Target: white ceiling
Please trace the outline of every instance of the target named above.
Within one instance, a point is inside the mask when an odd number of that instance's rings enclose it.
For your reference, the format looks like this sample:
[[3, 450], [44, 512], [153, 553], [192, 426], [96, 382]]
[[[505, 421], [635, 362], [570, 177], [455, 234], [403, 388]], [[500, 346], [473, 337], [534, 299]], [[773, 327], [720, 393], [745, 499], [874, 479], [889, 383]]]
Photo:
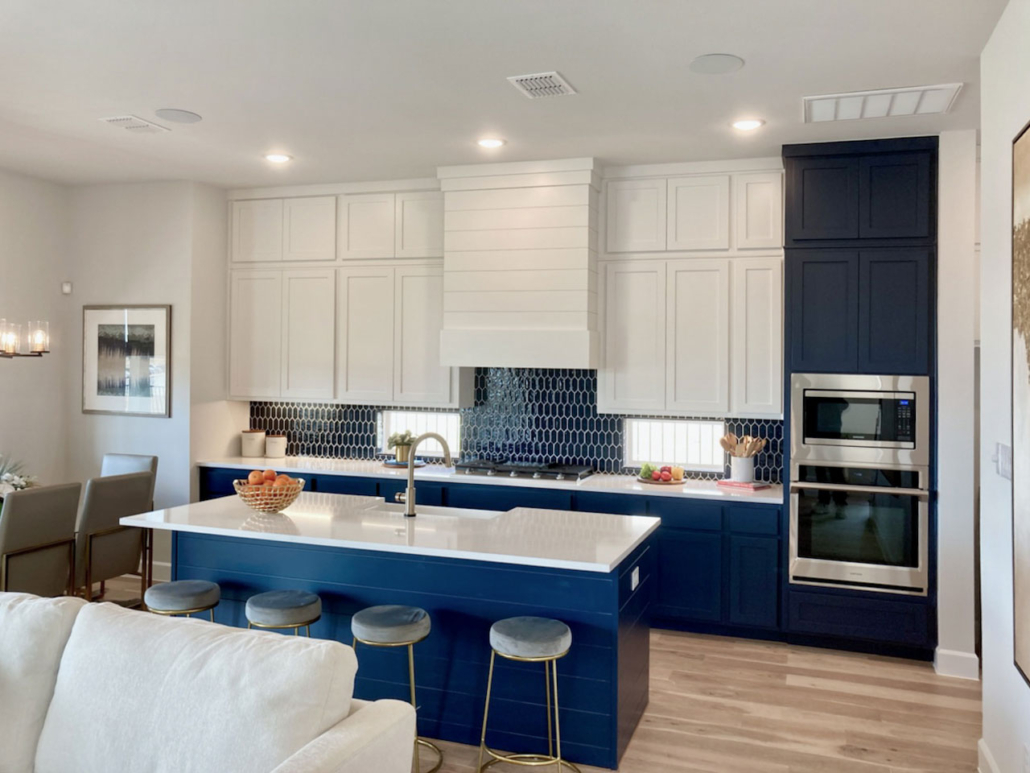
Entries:
[[[778, 155], [783, 143], [925, 134], [979, 126], [978, 56], [1007, 0], [87, 0], [4, 0], [0, 5], [0, 167], [69, 183], [190, 178], [227, 187], [432, 177], [438, 165], [587, 156], [618, 164]], [[951, 114], [806, 125], [802, 121], [802, 96], [956, 81], [966, 83]], [[131, 113], [152, 121], [163, 106], [200, 112], [205, 121], [191, 125], [166, 124], [173, 132], [139, 136], [100, 122], [100, 118]], [[505, 80], [507, 76], [558, 69], [580, 93], [575, 96], [528, 101]], [[725, 51], [743, 57], [748, 65], [731, 76], [698, 76], [687, 69], [695, 55]], [[740, 117], [763, 117], [768, 125], [746, 136], [728, 127]], [[504, 136], [509, 144], [498, 151], [483, 151], [473, 141], [485, 135]], [[296, 157], [286, 168], [271, 167], [262, 157], [273, 150]]]

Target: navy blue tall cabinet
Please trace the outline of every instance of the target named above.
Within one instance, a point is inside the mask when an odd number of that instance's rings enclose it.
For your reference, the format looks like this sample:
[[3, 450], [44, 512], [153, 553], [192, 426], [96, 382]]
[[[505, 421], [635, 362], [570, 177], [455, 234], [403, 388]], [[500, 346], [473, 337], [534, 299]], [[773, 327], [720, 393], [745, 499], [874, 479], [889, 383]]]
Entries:
[[[792, 373], [832, 373], [930, 376], [934, 405], [936, 360], [935, 343], [936, 295], [937, 137], [784, 146], [785, 183], [785, 383], [788, 396]], [[931, 582], [927, 598], [789, 584], [789, 573], [784, 571], [783, 614], [789, 639], [815, 635], [850, 643], [860, 641], [904, 648], [916, 656], [931, 657], [936, 643], [935, 582], [936, 509], [931, 498], [930, 551]], [[790, 399], [785, 400], [785, 471], [789, 471]], [[789, 494], [785, 485], [785, 513], [789, 513]], [[931, 489], [935, 488], [932, 471], [934, 458], [931, 448]]]

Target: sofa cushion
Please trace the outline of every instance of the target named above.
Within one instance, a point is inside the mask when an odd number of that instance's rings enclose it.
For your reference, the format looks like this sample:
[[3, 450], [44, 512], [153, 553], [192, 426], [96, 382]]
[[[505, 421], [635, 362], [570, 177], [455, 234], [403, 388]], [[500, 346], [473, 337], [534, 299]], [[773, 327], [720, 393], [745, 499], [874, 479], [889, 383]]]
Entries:
[[357, 663], [352, 649], [337, 642], [230, 628], [197, 619], [173, 619], [98, 603], [81, 611], [66, 647], [52, 701], [38, 746], [35, 773], [183, 773], [269, 772], [288, 757], [348, 715]]
[[74, 598], [44, 599], [21, 593], [0, 593], [0, 773], [32, 773], [37, 745], [58, 676], [60, 660], [77, 614], [85, 602]]

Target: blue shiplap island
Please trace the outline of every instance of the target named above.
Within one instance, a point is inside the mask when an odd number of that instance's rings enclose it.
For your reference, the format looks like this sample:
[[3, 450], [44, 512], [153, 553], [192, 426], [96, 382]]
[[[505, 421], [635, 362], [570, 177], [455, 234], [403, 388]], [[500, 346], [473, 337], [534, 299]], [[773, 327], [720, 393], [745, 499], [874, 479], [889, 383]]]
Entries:
[[[222, 587], [222, 601], [215, 611], [216, 622], [245, 628], [244, 604], [250, 595], [274, 589], [302, 589], [320, 594], [324, 617], [311, 628], [313, 636], [351, 643], [350, 618], [357, 610], [380, 603], [422, 606], [432, 617], [432, 634], [415, 648], [420, 735], [475, 745], [479, 742], [490, 652], [488, 632], [493, 621], [526, 614], [557, 618], [569, 624], [573, 634], [572, 651], [558, 663], [562, 749], [571, 761], [615, 769], [648, 701], [649, 645], [648, 610], [653, 593], [657, 518], [521, 508], [503, 512], [420, 505], [416, 519], [403, 518], [402, 508], [378, 498], [307, 492], [281, 515], [258, 515], [236, 497], [224, 497], [123, 519], [124, 525], [172, 532], [172, 578], [213, 580]], [[542, 666], [500, 660], [494, 681], [489, 740], [493, 747], [527, 752], [546, 751], [547, 726]], [[400, 651], [362, 647], [355, 693], [359, 698], [408, 698], [406, 658]]]

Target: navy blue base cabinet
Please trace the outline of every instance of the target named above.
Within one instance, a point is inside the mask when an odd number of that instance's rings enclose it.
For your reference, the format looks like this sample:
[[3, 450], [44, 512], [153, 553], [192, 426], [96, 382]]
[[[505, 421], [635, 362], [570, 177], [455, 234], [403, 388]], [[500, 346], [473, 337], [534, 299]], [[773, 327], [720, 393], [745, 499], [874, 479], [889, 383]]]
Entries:
[[[649, 642], [648, 609], [653, 586], [653, 541], [644, 542], [611, 573], [562, 570], [175, 532], [173, 536], [173, 579], [201, 579], [219, 583], [223, 594], [214, 614], [217, 623], [246, 628], [245, 603], [252, 594], [279, 589], [302, 589], [319, 594], [323, 603], [323, 617], [310, 628], [313, 637], [351, 643], [350, 619], [357, 610], [376, 604], [415, 604], [430, 612], [433, 632], [415, 647], [419, 734], [476, 746], [479, 742], [490, 657], [489, 628], [495, 620], [518, 615], [556, 616], [571, 627], [574, 646], [557, 664], [563, 755], [577, 763], [615, 768], [648, 702]], [[547, 728], [543, 666], [498, 659], [493, 683], [488, 740], [493, 747], [532, 753], [547, 752]], [[354, 695], [361, 699], [409, 699], [408, 670], [404, 650], [358, 646], [359, 667]]]

